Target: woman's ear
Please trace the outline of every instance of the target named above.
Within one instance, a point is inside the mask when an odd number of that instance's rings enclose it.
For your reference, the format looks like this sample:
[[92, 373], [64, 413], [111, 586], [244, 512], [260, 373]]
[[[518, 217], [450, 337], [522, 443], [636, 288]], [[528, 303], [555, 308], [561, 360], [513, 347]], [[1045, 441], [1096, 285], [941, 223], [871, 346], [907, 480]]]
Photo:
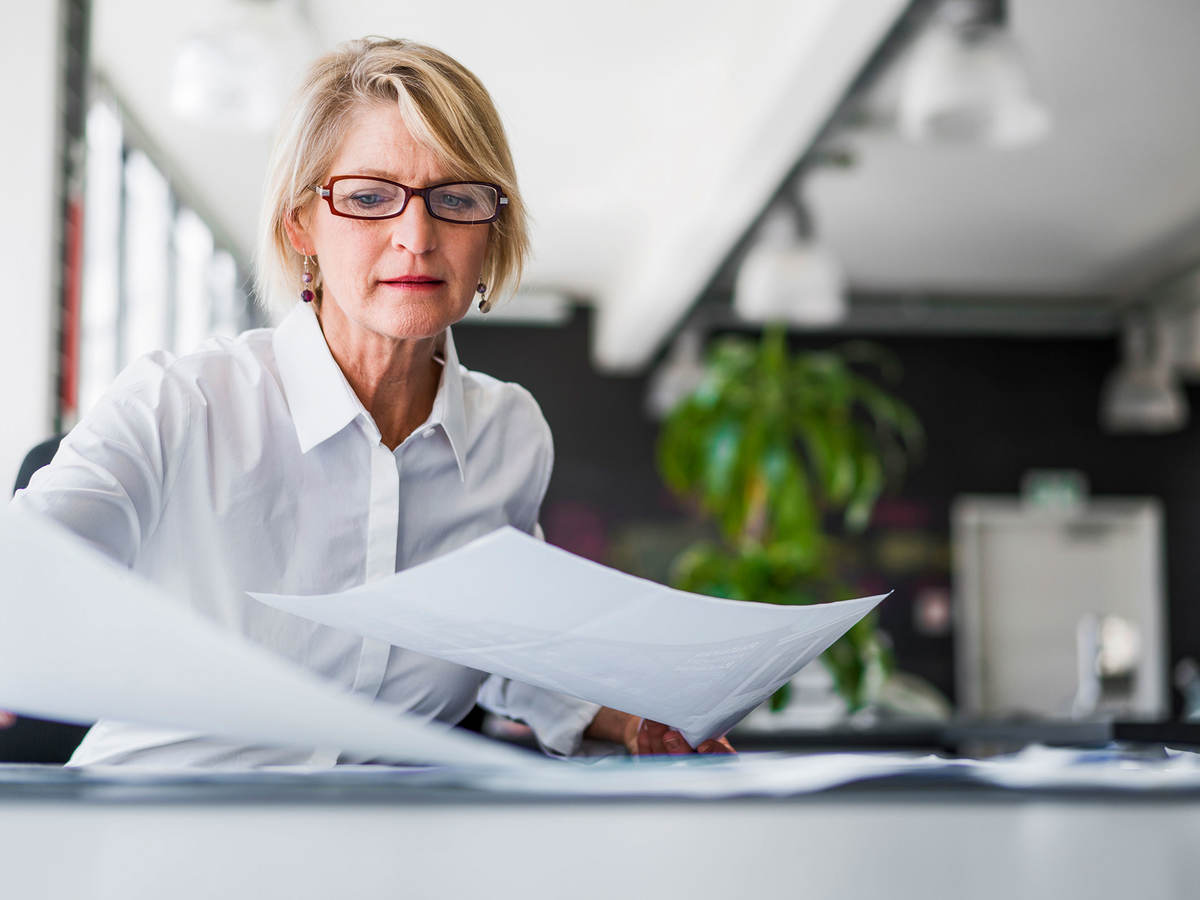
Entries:
[[292, 211], [284, 217], [283, 224], [291, 245], [296, 252], [302, 255], [315, 255], [314, 245], [305, 222], [306, 217], [304, 209]]

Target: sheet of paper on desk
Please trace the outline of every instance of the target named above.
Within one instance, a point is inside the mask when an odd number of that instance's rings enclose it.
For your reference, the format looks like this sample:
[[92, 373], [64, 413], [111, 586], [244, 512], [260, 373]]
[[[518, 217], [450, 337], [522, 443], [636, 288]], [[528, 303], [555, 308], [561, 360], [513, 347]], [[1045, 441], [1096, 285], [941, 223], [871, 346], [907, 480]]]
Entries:
[[679, 729], [692, 745], [725, 732], [877, 605], [884, 595], [811, 606], [780, 606], [724, 600], [679, 591], [590, 562], [510, 528], [502, 528], [454, 552], [361, 587], [337, 594], [307, 596], [251, 595], [273, 607], [338, 628], [385, 640], [398, 646], [661, 721]]
[[376, 709], [196, 615], [158, 589], [46, 520], [6, 509], [0, 511], [0, 708], [46, 718], [83, 722], [106, 718], [181, 729], [196, 734], [222, 735], [273, 745], [337, 748], [390, 760], [468, 766], [554, 765], [536, 757], [460, 731], [435, 728]]

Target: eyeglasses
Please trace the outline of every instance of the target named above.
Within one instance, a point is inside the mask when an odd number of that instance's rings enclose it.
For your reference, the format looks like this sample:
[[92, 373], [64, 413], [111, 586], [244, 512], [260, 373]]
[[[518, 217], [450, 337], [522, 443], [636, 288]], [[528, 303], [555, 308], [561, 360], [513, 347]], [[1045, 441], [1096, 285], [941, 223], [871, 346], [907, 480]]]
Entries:
[[465, 224], [483, 224], [495, 221], [508, 200], [498, 185], [484, 182], [448, 182], [421, 188], [416, 188], [384, 179], [352, 175], [332, 176], [326, 185], [311, 188], [328, 203], [331, 214], [356, 219], [384, 219], [398, 216], [403, 213], [413, 195], [421, 196], [431, 217], [444, 221]]

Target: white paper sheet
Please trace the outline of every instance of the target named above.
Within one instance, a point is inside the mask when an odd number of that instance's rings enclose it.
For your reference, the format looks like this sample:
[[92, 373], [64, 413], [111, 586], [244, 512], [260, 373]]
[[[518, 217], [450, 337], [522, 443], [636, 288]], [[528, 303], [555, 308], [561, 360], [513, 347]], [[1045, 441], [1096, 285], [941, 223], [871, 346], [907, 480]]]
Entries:
[[553, 766], [551, 762], [467, 733], [430, 726], [373, 708], [367, 701], [339, 692], [316, 677], [192, 613], [145, 581], [45, 520], [5, 508], [0, 515], [0, 709], [67, 721], [90, 722], [103, 718], [169, 727], [275, 745], [333, 748], [391, 760], [467, 766]]
[[478, 767], [400, 768], [380, 766], [345, 766], [334, 769], [290, 765], [250, 770], [159, 770], [106, 766], [64, 770], [58, 767], [0, 764], [0, 804], [7, 786], [104, 786], [133, 789], [136, 793], [107, 795], [137, 797], [142, 789], [199, 787], [210, 797], [213, 791], [270, 791], [273, 796], [301, 796], [312, 788], [370, 790], [372, 798], [402, 798], [405, 791], [447, 791], [476, 790], [512, 795], [591, 798], [660, 797], [706, 799], [760, 796], [796, 796], [885, 779], [907, 788], [982, 786], [1015, 791], [1062, 791], [1179, 797], [1200, 794], [1200, 757], [1189, 752], [1152, 760], [1116, 751], [1077, 751], [1036, 748], [1013, 756], [982, 760], [871, 753], [755, 753], [730, 756], [713, 754], [650, 758], [609, 758], [588, 764], [552, 763], [537, 767]]
[[372, 583], [338, 594], [303, 596], [252, 594], [256, 599], [281, 610], [467, 666], [581, 698], [678, 727], [692, 746], [725, 732], [875, 607], [885, 595], [810, 606], [780, 606], [724, 600], [680, 591], [610, 569], [541, 542], [513, 528], [502, 528], [446, 555]]
[[1152, 756], [1153, 748], [1148, 747], [1141, 753], [1128, 749], [1079, 749], [1032, 745], [1015, 754], [985, 760], [948, 760], [945, 764], [963, 769], [974, 780], [998, 787], [1021, 790], [1101, 790], [1147, 792], [1164, 792], [1200, 789], [1200, 755], [1189, 752], [1158, 750], [1159, 756]]
[[819, 792], [849, 784], [889, 779], [907, 787], [977, 785], [1020, 791], [1082, 791], [1165, 795], [1200, 791], [1200, 757], [1191, 753], [1151, 760], [1119, 751], [1081, 751], [1032, 747], [1015, 755], [991, 759], [948, 759], [930, 755], [855, 753], [700, 755], [643, 760], [610, 759], [587, 766], [563, 766], [534, 774], [499, 769], [468, 776], [468, 784], [493, 790], [546, 795], [686, 797], [704, 799], [744, 796], [790, 796]]

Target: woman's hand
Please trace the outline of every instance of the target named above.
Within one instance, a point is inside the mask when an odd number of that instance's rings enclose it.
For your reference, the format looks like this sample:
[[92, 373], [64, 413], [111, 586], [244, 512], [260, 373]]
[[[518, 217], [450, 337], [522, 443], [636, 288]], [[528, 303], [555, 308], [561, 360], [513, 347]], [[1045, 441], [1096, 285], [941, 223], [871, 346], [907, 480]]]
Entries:
[[0, 729], [9, 727], [15, 724], [17, 717], [12, 713], [6, 711], [0, 710]]
[[648, 720], [603, 706], [585, 732], [585, 737], [622, 743], [631, 755], [683, 755], [695, 752], [706, 753], [732, 753], [736, 752], [724, 736], [704, 741], [694, 751], [678, 731], [658, 722]]
[[625, 744], [631, 755], [647, 755], [664, 754], [677, 755], [694, 753], [732, 753], [736, 752], [724, 736], [704, 741], [694, 750], [686, 741], [680, 732], [667, 726], [663, 723], [631, 716], [633, 722], [629, 727]]

